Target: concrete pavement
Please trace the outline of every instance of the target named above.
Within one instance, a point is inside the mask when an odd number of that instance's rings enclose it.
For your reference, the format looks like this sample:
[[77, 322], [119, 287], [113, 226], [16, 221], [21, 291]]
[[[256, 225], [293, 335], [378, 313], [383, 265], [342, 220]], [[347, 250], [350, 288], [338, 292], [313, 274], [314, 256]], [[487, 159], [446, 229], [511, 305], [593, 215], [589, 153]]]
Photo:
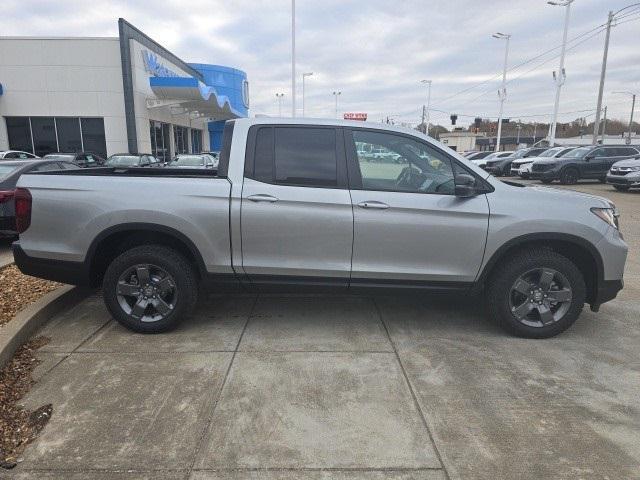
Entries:
[[615, 199], [622, 211], [623, 230], [631, 248], [625, 291], [596, 315], [586, 309], [572, 329], [553, 339], [537, 341], [512, 338], [484, 319], [478, 307], [468, 300], [440, 298], [317, 296], [211, 296], [200, 303], [196, 314], [173, 333], [148, 336], [133, 334], [113, 322], [96, 296], [50, 322], [42, 331], [53, 340], [38, 353], [43, 362], [36, 371], [38, 382], [24, 401], [30, 408], [53, 402], [53, 416], [37, 441], [26, 449], [23, 461], [8, 478], [225, 479], [441, 479], [640, 478], [640, 411], [637, 400], [640, 389], [640, 290], [638, 257], [640, 220], [635, 204], [639, 195], [611, 193], [605, 185], [583, 187]]

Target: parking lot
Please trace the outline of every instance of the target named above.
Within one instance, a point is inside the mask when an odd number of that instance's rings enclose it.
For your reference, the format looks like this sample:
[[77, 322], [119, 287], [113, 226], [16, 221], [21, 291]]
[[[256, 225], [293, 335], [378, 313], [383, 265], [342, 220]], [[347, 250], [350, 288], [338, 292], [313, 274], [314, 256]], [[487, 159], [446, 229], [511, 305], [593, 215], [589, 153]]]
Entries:
[[133, 334], [111, 320], [97, 295], [51, 321], [42, 332], [52, 339], [39, 353], [38, 382], [25, 400], [29, 408], [52, 402], [54, 414], [38, 440], [26, 450], [23, 461], [9, 474], [18, 478], [33, 478], [356, 479], [640, 478], [640, 409], [640, 258], [640, 193], [620, 193], [600, 183], [585, 183], [571, 188], [611, 198], [620, 208], [622, 229], [630, 248], [624, 291], [597, 314], [586, 309], [573, 328], [553, 339], [536, 341], [510, 337], [486, 320], [474, 299], [386, 297], [263, 295], [210, 296], [200, 302], [196, 315], [171, 334], [148, 336]]

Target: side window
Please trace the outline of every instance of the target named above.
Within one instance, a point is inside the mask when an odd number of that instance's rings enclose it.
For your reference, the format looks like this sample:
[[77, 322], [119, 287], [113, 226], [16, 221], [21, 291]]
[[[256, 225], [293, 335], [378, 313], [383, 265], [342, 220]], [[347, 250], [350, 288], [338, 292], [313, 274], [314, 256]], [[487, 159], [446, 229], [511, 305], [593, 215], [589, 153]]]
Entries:
[[598, 148], [592, 152], [590, 156], [595, 158], [600, 157], [606, 156], [606, 154], [604, 148]]
[[630, 147], [625, 147], [621, 150], [623, 150], [622, 155], [627, 156], [631, 156], [639, 154], [637, 153], [639, 152], [635, 149]]
[[274, 178], [276, 183], [283, 184], [317, 187], [337, 187], [336, 131], [332, 128], [315, 128], [275, 127], [274, 132]]
[[18, 152], [10, 152], [6, 154], [5, 154], [4, 158], [7, 159], [11, 159], [18, 158]]
[[140, 163], [138, 163], [142, 166], [146, 166], [150, 164], [150, 161], [148, 156], [146, 155], [142, 155], [140, 158]]
[[454, 175], [450, 159], [444, 154], [424, 143], [405, 136], [388, 133], [354, 129], [352, 132], [357, 161], [362, 179], [362, 189], [369, 190], [443, 194], [453, 194], [455, 189], [454, 182]]

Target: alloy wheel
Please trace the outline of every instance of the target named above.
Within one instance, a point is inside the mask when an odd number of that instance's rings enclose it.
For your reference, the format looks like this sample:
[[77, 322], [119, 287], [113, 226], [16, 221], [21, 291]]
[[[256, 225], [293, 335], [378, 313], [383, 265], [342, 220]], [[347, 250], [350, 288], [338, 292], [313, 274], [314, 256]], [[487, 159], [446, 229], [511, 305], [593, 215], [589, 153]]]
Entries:
[[138, 264], [129, 268], [119, 277], [116, 287], [116, 298], [123, 311], [137, 320], [144, 322], [155, 322], [166, 318], [175, 308], [177, 297], [176, 283], [173, 277], [159, 266], [150, 264]]

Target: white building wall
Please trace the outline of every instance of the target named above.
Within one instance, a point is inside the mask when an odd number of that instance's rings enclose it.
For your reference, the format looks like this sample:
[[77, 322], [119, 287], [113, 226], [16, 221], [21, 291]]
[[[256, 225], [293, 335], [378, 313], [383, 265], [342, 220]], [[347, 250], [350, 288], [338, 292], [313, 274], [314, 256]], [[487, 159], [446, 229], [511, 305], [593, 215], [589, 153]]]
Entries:
[[[128, 151], [119, 43], [118, 38], [58, 38], [0, 37], [0, 79], [4, 92], [0, 99], [0, 116], [59, 116], [104, 117], [107, 154]], [[5, 122], [0, 121], [0, 149], [9, 148]]]

